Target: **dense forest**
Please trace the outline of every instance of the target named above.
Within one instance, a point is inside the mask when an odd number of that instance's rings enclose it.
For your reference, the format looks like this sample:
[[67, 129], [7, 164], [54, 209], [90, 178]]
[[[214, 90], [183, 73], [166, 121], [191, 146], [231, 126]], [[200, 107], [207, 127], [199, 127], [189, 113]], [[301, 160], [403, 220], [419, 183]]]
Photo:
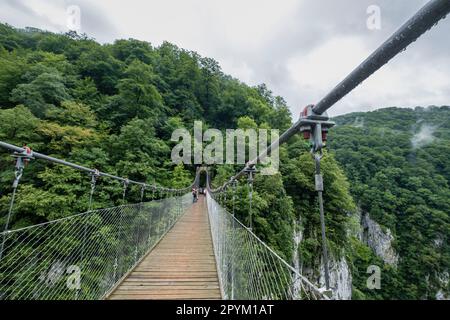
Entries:
[[[20, 30], [0, 23], [0, 140], [17, 145], [27, 145], [43, 153], [138, 181], [170, 187], [186, 187], [193, 181], [195, 167], [171, 164], [170, 153], [175, 143], [170, 140], [173, 130], [179, 128], [193, 129], [194, 121], [199, 119], [208, 127], [224, 130], [228, 128], [275, 128], [283, 131], [292, 124], [292, 116], [284, 99], [274, 95], [264, 84], [251, 87], [223, 73], [217, 62], [166, 42], [157, 47], [146, 42], [130, 39], [102, 45], [87, 36], [74, 33], [56, 34], [31, 28]], [[337, 125], [330, 134], [329, 149], [323, 160], [327, 233], [333, 262], [345, 260], [351, 274], [351, 294], [354, 299], [435, 298], [437, 293], [448, 295], [448, 268], [450, 264], [448, 237], [450, 233], [449, 172], [449, 127], [450, 111], [448, 107], [421, 109], [384, 109], [376, 112], [345, 115], [337, 118]], [[255, 233], [284, 258], [298, 267], [314, 282], [322, 283], [320, 230], [312, 161], [308, 143], [298, 135], [280, 148], [280, 173], [270, 176], [256, 176], [251, 219]], [[10, 227], [14, 229], [79, 213], [87, 209], [90, 177], [72, 169], [33, 160], [26, 168], [19, 189]], [[398, 265], [386, 263], [365, 240], [360, 221], [367, 214], [385, 230], [389, 229], [395, 239], [391, 245], [399, 257]], [[9, 203], [14, 164], [9, 152], [2, 152], [0, 160], [0, 225], [4, 225]], [[101, 179], [94, 203], [96, 209], [122, 203], [120, 184]], [[248, 185], [243, 179], [237, 188], [236, 215], [248, 225]], [[367, 267], [372, 264], [382, 266], [382, 287], [378, 291], [366, 288]], [[213, 167], [214, 185], [218, 186], [238, 170], [240, 166], [225, 165]], [[125, 200], [130, 203], [138, 202], [139, 190], [132, 190]], [[231, 195], [220, 201], [231, 209]], [[341, 286], [338, 278], [334, 285]]]
[[[349, 180], [352, 194], [361, 212], [368, 214], [384, 228], [388, 228], [393, 234], [393, 248], [399, 257], [398, 264], [384, 264], [383, 276], [389, 287], [382, 288], [376, 296], [380, 298], [419, 299], [435, 298], [437, 292], [448, 297], [449, 287], [450, 246], [448, 240], [450, 233], [450, 157], [450, 107], [434, 107], [424, 108], [419, 107], [412, 109], [388, 108], [366, 113], [353, 113], [336, 118], [338, 126], [333, 130], [330, 146]], [[362, 255], [356, 259], [371, 260], [370, 256]], [[354, 280], [358, 281], [357, 272]]]

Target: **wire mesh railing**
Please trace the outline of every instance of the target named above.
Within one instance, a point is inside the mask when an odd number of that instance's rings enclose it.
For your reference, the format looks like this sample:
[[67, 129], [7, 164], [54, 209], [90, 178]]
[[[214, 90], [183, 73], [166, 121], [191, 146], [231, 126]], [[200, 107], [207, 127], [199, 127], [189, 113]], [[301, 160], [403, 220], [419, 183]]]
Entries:
[[147, 202], [104, 209], [94, 210], [42, 224], [4, 232], [0, 234], [4, 242], [3, 255], [0, 261], [0, 300], [20, 299], [45, 300], [62, 299], [66, 300], [79, 299], [87, 300], [104, 298], [114, 287], [158, 242], [171, 228], [192, 203], [191, 194]]
[[263, 242], [253, 233], [215, 201], [213, 197], [208, 192], [207, 197], [207, 205], [220, 284], [223, 298], [234, 300], [283, 300], [306, 299], [328, 299], [325, 295], [315, 286], [286, 262]]

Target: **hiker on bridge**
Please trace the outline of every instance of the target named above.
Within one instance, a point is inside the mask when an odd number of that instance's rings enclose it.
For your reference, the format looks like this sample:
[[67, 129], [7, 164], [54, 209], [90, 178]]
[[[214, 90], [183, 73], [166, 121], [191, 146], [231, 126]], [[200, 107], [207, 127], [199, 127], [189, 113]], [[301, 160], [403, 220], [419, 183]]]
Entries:
[[193, 203], [197, 202], [198, 198], [198, 190], [194, 187], [192, 190], [193, 199]]

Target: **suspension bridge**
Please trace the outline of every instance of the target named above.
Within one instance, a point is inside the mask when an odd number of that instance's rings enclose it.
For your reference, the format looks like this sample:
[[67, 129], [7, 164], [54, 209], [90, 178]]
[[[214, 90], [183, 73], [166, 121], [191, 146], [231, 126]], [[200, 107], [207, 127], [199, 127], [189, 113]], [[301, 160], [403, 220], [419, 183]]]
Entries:
[[[172, 189], [130, 180], [36, 152], [27, 147], [19, 147], [0, 141], [0, 148], [10, 151], [15, 159], [15, 169], [10, 204], [0, 242], [0, 300], [25, 299], [41, 300], [64, 299], [329, 299], [333, 295], [329, 283], [328, 257], [322, 195], [323, 189], [320, 162], [327, 132], [334, 125], [325, 112], [333, 105], [450, 13], [450, 0], [431, 0], [422, 8], [318, 103], [305, 108], [298, 121], [277, 140], [219, 188], [213, 188], [208, 168], [198, 168], [193, 183], [185, 188]], [[238, 180], [247, 176], [249, 187], [249, 214], [252, 209], [252, 186], [257, 164], [299, 131], [311, 142], [311, 151], [316, 163], [315, 182], [318, 195], [321, 226], [325, 284], [324, 288], [306, 278], [253, 233], [251, 226], [246, 226], [234, 216], [234, 209], [230, 212], [220, 204], [220, 199], [229, 188], [234, 189]], [[22, 176], [26, 174], [26, 164], [31, 161], [45, 161], [73, 168], [89, 175], [91, 185], [87, 212], [17, 229], [10, 229], [15, 199]], [[112, 179], [123, 184], [123, 201], [131, 184], [140, 188], [140, 202], [102, 209], [92, 209], [98, 178]], [[200, 174], [206, 174], [206, 196], [201, 196], [198, 202], [192, 203], [191, 188], [199, 185]]]

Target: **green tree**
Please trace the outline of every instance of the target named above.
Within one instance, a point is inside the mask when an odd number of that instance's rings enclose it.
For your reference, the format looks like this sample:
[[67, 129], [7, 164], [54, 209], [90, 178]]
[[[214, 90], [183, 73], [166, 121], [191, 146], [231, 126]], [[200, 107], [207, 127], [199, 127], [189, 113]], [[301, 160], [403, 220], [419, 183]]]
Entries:
[[11, 92], [11, 100], [16, 103], [26, 105], [33, 113], [33, 114], [39, 117], [44, 117], [46, 112], [54, 106], [59, 105], [61, 102], [70, 98], [65, 85], [63, 77], [58, 72], [54, 71], [55, 72], [46, 72], [39, 75], [29, 83], [20, 84]]

